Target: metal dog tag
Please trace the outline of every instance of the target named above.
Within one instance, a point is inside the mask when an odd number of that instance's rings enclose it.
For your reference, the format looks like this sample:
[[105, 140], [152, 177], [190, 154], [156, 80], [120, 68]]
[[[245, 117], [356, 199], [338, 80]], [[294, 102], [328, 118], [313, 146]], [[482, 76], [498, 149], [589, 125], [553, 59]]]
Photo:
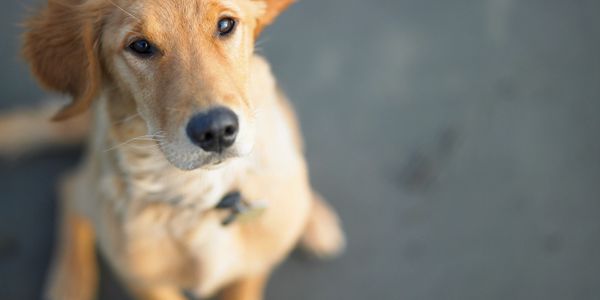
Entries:
[[251, 222], [255, 220], [264, 214], [268, 207], [267, 202], [263, 201], [258, 201], [251, 204], [244, 202], [244, 210], [240, 211], [237, 217], [237, 221], [241, 223], [247, 223]]
[[261, 216], [267, 208], [268, 204], [266, 201], [258, 201], [250, 203], [242, 199], [240, 192], [234, 192], [225, 196], [217, 206], [216, 209], [229, 210], [230, 214], [222, 221], [222, 226], [227, 226], [235, 222], [241, 222], [245, 223], [250, 222]]

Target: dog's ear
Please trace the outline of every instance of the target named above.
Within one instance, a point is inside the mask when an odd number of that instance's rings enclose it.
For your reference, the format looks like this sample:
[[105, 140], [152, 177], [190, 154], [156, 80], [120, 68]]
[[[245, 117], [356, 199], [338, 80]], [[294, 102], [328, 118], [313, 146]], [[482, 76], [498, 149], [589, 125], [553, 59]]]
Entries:
[[296, 1], [294, 0], [258, 0], [258, 2], [262, 2], [264, 8], [260, 16], [257, 21], [257, 25], [255, 31], [255, 38], [263, 31], [263, 29], [267, 26], [273, 23], [279, 14], [280, 14], [293, 3]]
[[102, 78], [101, 68], [98, 55], [99, 23], [99, 9], [86, 4], [84, 0], [49, 0], [48, 6], [43, 9], [35, 16], [25, 23], [26, 31], [24, 35], [23, 54], [30, 65], [31, 71], [41, 84], [48, 89], [67, 94], [72, 97], [72, 102], [56, 114], [52, 120], [58, 121], [72, 117], [87, 110], [98, 93]]

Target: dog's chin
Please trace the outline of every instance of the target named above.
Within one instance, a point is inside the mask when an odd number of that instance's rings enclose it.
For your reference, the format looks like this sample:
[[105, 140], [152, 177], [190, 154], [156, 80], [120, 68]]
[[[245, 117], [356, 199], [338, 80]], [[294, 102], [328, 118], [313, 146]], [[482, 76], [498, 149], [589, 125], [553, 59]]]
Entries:
[[228, 162], [234, 158], [238, 156], [233, 153], [227, 152], [216, 154], [208, 154], [205, 152], [200, 153], [192, 153], [185, 155], [176, 155], [164, 153], [166, 158], [170, 164], [179, 169], [185, 171], [190, 171], [202, 169], [203, 170], [213, 170], [218, 169], [222, 167]]

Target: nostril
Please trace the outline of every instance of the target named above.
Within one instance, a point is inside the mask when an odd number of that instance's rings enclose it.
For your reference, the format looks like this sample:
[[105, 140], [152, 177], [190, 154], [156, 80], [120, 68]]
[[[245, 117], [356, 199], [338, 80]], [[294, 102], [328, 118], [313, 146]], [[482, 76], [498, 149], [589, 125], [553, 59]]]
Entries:
[[225, 127], [225, 135], [227, 136], [231, 136], [235, 134], [236, 134], [237, 130], [238, 129], [234, 126], [232, 125]]
[[207, 132], [203, 134], [202, 134], [200, 138], [200, 142], [206, 142], [210, 141], [214, 139], [214, 134], [211, 132]]

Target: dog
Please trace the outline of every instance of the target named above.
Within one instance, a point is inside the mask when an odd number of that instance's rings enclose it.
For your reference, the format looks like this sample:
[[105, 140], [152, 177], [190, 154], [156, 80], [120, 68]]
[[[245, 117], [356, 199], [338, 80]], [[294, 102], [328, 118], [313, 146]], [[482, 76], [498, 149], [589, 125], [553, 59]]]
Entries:
[[69, 95], [72, 101], [54, 116], [52, 126], [43, 123], [41, 110], [31, 113], [13, 113], [0, 120], [0, 134], [7, 138], [0, 145], [5, 153], [31, 150], [53, 142], [65, 144], [85, 140], [87, 146], [82, 164], [62, 180], [58, 237], [45, 295], [49, 299], [87, 300], [95, 297], [97, 286], [96, 246], [127, 289], [136, 299], [185, 299], [182, 291], [204, 298], [218, 295], [220, 299], [260, 300], [271, 271], [297, 244], [319, 257], [334, 257], [344, 249], [345, 239], [336, 212], [311, 188], [298, 124], [291, 105], [279, 89], [266, 60], [255, 53], [254, 44], [263, 29], [293, 2], [288, 0], [49, 0], [48, 4], [26, 22], [23, 52], [33, 74], [45, 88]]

